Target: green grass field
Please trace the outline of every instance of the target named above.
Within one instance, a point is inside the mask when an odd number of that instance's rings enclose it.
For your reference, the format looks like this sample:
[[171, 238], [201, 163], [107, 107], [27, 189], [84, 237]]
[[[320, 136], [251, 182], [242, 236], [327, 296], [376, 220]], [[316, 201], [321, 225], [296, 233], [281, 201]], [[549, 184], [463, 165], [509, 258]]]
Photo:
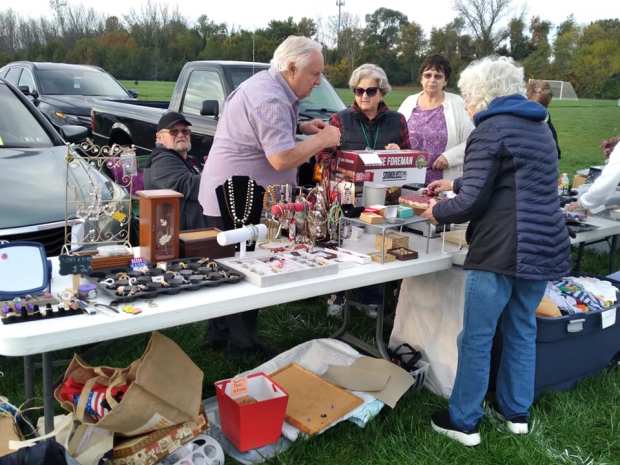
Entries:
[[[425, 391], [407, 394], [393, 411], [387, 407], [364, 430], [345, 422], [308, 441], [298, 441], [290, 450], [267, 463], [293, 465], [389, 465], [400, 464], [519, 465], [523, 464], [548, 465], [587, 465], [620, 464], [620, 369], [615, 369], [583, 382], [570, 392], [546, 394], [533, 406], [533, 433], [523, 437], [511, 436], [501, 430], [498, 425], [485, 419], [482, 425], [482, 444], [472, 450], [432, 433], [429, 423], [431, 412], [446, 405], [446, 401]], [[551, 110], [563, 149], [562, 170], [569, 171], [600, 161], [599, 139], [620, 133], [620, 109], [610, 102], [579, 101], [575, 102], [555, 102]], [[317, 298], [264, 309], [259, 317], [259, 332], [261, 337], [276, 349], [282, 351], [311, 338], [326, 337], [336, 329], [340, 320], [325, 317], [325, 299]], [[177, 342], [205, 372], [204, 397], [214, 395], [213, 382], [258, 365], [259, 359], [233, 361], [225, 358], [222, 352], [207, 350], [203, 346], [207, 329], [207, 323], [197, 323], [163, 331]], [[123, 367], [142, 354], [148, 335], [142, 335], [113, 341], [88, 351], [85, 357], [91, 363]], [[8, 396], [15, 404], [23, 401], [23, 378], [20, 359], [0, 357], [0, 395]], [[142, 83], [136, 86], [130, 81], [127, 86], [139, 91], [142, 98], [165, 100], [171, 95], [172, 83]], [[605, 272], [606, 257], [587, 254], [583, 270], [600, 274]], [[372, 338], [372, 321], [358, 315], [353, 322], [368, 340]], [[408, 93], [410, 89], [396, 89], [389, 103], [394, 109]], [[60, 378], [65, 366], [55, 367], [54, 375]], [[58, 354], [67, 359], [72, 355], [70, 350]], [[566, 357], [569, 364], [571, 356], [568, 352]], [[620, 264], [620, 252], [615, 262]]]

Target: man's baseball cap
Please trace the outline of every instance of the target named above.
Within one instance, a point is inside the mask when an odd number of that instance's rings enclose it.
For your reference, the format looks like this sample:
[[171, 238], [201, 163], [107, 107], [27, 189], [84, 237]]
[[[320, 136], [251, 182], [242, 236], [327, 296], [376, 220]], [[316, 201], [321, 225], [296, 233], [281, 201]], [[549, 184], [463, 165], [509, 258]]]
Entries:
[[191, 127], [191, 123], [184, 117], [184, 115], [178, 112], [170, 112], [166, 112], [160, 119], [157, 126], [157, 131], [165, 129], [169, 129], [175, 125], [179, 123], [183, 123]]

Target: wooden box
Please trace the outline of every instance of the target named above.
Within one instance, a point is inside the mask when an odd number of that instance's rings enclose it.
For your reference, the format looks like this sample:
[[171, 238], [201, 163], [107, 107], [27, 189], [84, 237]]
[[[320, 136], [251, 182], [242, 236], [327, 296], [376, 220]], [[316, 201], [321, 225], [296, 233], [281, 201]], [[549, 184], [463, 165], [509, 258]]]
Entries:
[[175, 259], [179, 256], [180, 203], [183, 195], [173, 190], [163, 189], [159, 190], [152, 190], [138, 191], [140, 214], [140, 256], [150, 263]]
[[368, 224], [383, 224], [385, 219], [381, 216], [377, 214], [364, 211], [360, 216], [360, 220]]
[[212, 259], [230, 257], [234, 257], [235, 253], [235, 245], [221, 246], [217, 243], [217, 234], [221, 231], [216, 228], [206, 228], [204, 229], [199, 229], [182, 231], [179, 236], [180, 250], [180, 257], [208, 257]]
[[160, 429], [144, 435], [126, 439], [121, 442], [116, 444], [112, 451], [112, 458], [110, 463], [114, 465], [153, 465], [159, 462], [177, 449], [197, 436], [207, 429], [208, 424], [204, 415], [200, 414], [196, 420]]
[[407, 249], [409, 246], [409, 240], [408, 236], [392, 231], [390, 231], [385, 233], [385, 244], [383, 244], [383, 235], [378, 233], [375, 237], [375, 247], [377, 251], [381, 252], [385, 246], [386, 251], [390, 249], [398, 248], [402, 247]]

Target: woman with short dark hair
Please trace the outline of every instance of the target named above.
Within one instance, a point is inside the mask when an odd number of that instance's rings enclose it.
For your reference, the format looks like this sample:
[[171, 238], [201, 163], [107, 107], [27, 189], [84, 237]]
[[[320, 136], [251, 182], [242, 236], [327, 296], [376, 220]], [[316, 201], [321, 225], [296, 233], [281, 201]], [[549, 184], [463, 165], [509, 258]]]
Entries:
[[422, 92], [407, 97], [401, 105], [398, 111], [403, 114], [407, 121], [411, 145], [412, 149], [428, 152], [430, 156], [426, 179], [427, 183], [440, 179], [453, 179], [461, 175], [466, 140], [473, 127], [472, 123], [465, 110], [462, 97], [445, 91], [447, 84], [452, 72], [450, 62], [440, 55], [431, 55], [426, 58], [420, 68], [419, 78], [422, 88]]

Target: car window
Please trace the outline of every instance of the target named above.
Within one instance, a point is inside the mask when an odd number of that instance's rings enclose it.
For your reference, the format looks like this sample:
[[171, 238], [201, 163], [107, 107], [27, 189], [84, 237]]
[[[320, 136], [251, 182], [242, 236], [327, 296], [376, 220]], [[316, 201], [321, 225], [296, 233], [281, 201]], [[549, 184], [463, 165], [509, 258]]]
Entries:
[[322, 76], [321, 81], [319, 85], [313, 89], [311, 94], [300, 102], [300, 116], [303, 118], [320, 118], [323, 116], [327, 116], [332, 113], [340, 111], [346, 107], [339, 96], [328, 81]]
[[232, 90], [236, 89], [239, 85], [253, 75], [269, 68], [262, 66], [255, 67], [226, 68], [229, 80], [232, 85]]
[[182, 107], [182, 111], [189, 114], [200, 115], [203, 100], [217, 100], [221, 109], [223, 105], [224, 97], [224, 90], [218, 73], [213, 71], [201, 70], [195, 70], [190, 75], [183, 101]]
[[25, 69], [24, 69], [19, 80], [18, 85], [19, 86], [28, 86], [31, 91], [35, 89], [35, 86], [34, 79], [31, 72], [29, 70]]
[[[322, 76], [321, 81], [319, 85], [313, 89], [311, 95], [300, 101], [300, 115], [302, 119], [313, 118], [318, 118], [327, 119], [334, 112], [340, 111], [346, 107], [339, 96], [328, 81]], [[233, 86], [233, 90], [244, 81], [256, 73], [269, 68], [262, 66], [258, 66], [254, 68], [250, 67], [228, 68], [226, 70], [229, 80]]]
[[12, 69], [11, 67], [5, 78], [6, 80], [15, 85], [17, 85], [17, 84], [22, 68], [14, 67]]
[[48, 147], [54, 145], [50, 137], [45, 131], [39, 122], [28, 109], [13, 93], [6, 85], [0, 85], [0, 107], [2, 110], [0, 113], [0, 149], [4, 147]]
[[121, 85], [107, 73], [98, 70], [74, 68], [55, 68], [53, 69], [39, 69], [37, 73], [38, 79], [40, 86], [40, 93], [44, 95], [78, 95], [91, 96], [128, 97], [128, 95]]

